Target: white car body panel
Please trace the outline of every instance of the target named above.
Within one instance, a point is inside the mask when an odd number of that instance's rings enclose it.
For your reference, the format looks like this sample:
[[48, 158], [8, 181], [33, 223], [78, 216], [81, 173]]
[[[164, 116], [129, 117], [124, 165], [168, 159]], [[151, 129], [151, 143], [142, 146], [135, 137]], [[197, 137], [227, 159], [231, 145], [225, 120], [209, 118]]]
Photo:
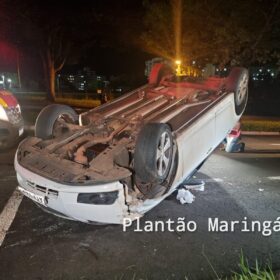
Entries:
[[[90, 222], [92, 221], [102, 223], [108, 223], [117, 224], [122, 223], [124, 217], [128, 217], [127, 207], [125, 204], [124, 189], [122, 184], [117, 181], [109, 184], [89, 186], [66, 186], [50, 180], [33, 173], [19, 165], [15, 158], [15, 167], [17, 171], [17, 178], [21, 187], [33, 193], [42, 194], [42, 192], [37, 192], [31, 187], [29, 182], [57, 191], [59, 193], [57, 197], [52, 195], [46, 195], [48, 198], [48, 207], [58, 212], [56, 215], [60, 216], [59, 213], [62, 213], [70, 219], [86, 222]], [[77, 203], [77, 197], [78, 193], [91, 193], [105, 192], [107, 191], [119, 191], [118, 199], [111, 205], [94, 205]]]

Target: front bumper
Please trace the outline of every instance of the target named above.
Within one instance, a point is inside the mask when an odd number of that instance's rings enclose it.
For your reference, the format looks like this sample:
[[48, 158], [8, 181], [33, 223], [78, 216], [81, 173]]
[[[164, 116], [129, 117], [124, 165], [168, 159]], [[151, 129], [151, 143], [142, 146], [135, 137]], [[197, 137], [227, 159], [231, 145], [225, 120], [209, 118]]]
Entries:
[[[122, 224], [124, 218], [130, 217], [128, 207], [125, 202], [125, 190], [123, 185], [118, 181], [104, 184], [87, 186], [79, 185], [68, 185], [57, 183], [34, 173], [26, 169], [19, 164], [15, 157], [15, 167], [17, 174], [17, 178], [20, 186], [19, 190], [38, 204], [44, 209], [58, 216], [88, 223], [99, 223]], [[90, 193], [95, 193], [113, 192], [115, 191], [119, 192], [117, 198], [113, 204], [107, 205], [81, 203], [77, 202], [79, 194]], [[43, 197], [44, 202], [40, 201], [40, 199], [35, 199], [37, 195], [39, 198]]]

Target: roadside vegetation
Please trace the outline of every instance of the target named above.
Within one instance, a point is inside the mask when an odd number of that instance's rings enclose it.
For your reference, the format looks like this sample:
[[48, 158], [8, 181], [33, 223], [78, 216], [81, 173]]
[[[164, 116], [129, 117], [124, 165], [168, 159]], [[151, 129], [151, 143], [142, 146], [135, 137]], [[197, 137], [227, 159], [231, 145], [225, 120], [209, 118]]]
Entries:
[[[255, 267], [251, 267], [249, 264], [248, 260], [244, 257], [243, 251], [241, 249], [240, 257], [240, 261], [238, 265], [239, 269], [239, 272], [233, 272], [231, 276], [224, 278], [219, 276], [213, 265], [206, 254], [205, 255], [204, 246], [202, 250], [202, 255], [205, 259], [213, 272], [215, 276], [215, 280], [223, 280], [221, 279], [228, 280], [278, 280], [280, 279], [280, 275], [278, 272], [277, 276], [272, 270], [272, 268], [270, 264], [266, 264], [265, 266], [260, 266], [257, 260], [255, 262]], [[184, 280], [188, 280], [187, 276]]]
[[268, 120], [242, 120], [241, 125], [241, 130], [246, 131], [257, 131], [262, 132], [260, 131], [269, 132], [280, 132], [280, 121]]
[[232, 280], [275, 280], [279, 279], [274, 273], [272, 270], [270, 265], [267, 265], [267, 266], [263, 268], [259, 266], [258, 261], [256, 260], [254, 268], [250, 268], [248, 262], [244, 257], [242, 253], [241, 255], [239, 267], [241, 272], [237, 273], [233, 273], [235, 274], [229, 279]]
[[80, 99], [70, 98], [56, 97], [55, 99], [55, 103], [63, 104], [68, 105], [74, 107], [89, 108], [93, 108], [100, 105], [100, 101], [95, 99]]
[[[55, 97], [54, 102], [55, 103], [68, 105], [72, 107], [78, 107], [92, 109], [90, 108], [96, 107], [100, 105], [100, 100], [98, 99], [88, 98], [84, 98], [64, 97]], [[24, 96], [18, 95], [16, 96], [20, 103], [26, 103], [30, 104], [38, 102], [46, 102], [46, 105], [49, 104], [47, 100], [46, 99], [45, 95], [39, 94], [35, 94], [33, 95]]]

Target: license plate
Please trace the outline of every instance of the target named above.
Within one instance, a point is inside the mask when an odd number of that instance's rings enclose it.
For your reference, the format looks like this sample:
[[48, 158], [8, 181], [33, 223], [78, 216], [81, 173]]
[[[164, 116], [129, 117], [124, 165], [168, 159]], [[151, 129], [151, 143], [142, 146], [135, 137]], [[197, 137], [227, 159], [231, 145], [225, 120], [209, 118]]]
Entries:
[[23, 134], [24, 130], [23, 126], [22, 128], [19, 129], [19, 136], [21, 136]]
[[35, 194], [19, 186], [18, 189], [26, 196], [36, 202], [40, 204], [45, 206], [46, 205], [46, 201], [45, 196]]

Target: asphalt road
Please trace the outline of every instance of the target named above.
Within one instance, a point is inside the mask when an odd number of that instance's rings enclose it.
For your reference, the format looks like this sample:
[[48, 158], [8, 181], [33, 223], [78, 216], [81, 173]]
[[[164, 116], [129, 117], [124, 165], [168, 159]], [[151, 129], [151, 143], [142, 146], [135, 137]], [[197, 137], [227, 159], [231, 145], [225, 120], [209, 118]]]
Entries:
[[[196, 197], [192, 204], [182, 205], [176, 200], [176, 195], [172, 195], [142, 218], [139, 226], [143, 228], [148, 222], [172, 220], [176, 221], [180, 217], [185, 217], [185, 222], [192, 221], [198, 226], [196, 232], [168, 232], [135, 232], [136, 223], [124, 233], [122, 226], [113, 225], [101, 226], [89, 225], [65, 220], [43, 212], [29, 200], [24, 198], [0, 249], [0, 279], [168, 279], [216, 279], [237, 270], [241, 249], [252, 265], [257, 257], [260, 264], [271, 263], [274, 270], [280, 270], [280, 232], [275, 232], [266, 237], [260, 232], [241, 232], [242, 226], [237, 224], [234, 232], [208, 232], [208, 218], [230, 221], [262, 221], [273, 221], [280, 216], [280, 137], [244, 137], [248, 150], [243, 154], [227, 154], [218, 150], [209, 158], [196, 177], [204, 179], [206, 183], [204, 192], [192, 192]], [[2, 211], [17, 185], [15, 174], [13, 168], [13, 158], [15, 150], [0, 154], [0, 212]]]

